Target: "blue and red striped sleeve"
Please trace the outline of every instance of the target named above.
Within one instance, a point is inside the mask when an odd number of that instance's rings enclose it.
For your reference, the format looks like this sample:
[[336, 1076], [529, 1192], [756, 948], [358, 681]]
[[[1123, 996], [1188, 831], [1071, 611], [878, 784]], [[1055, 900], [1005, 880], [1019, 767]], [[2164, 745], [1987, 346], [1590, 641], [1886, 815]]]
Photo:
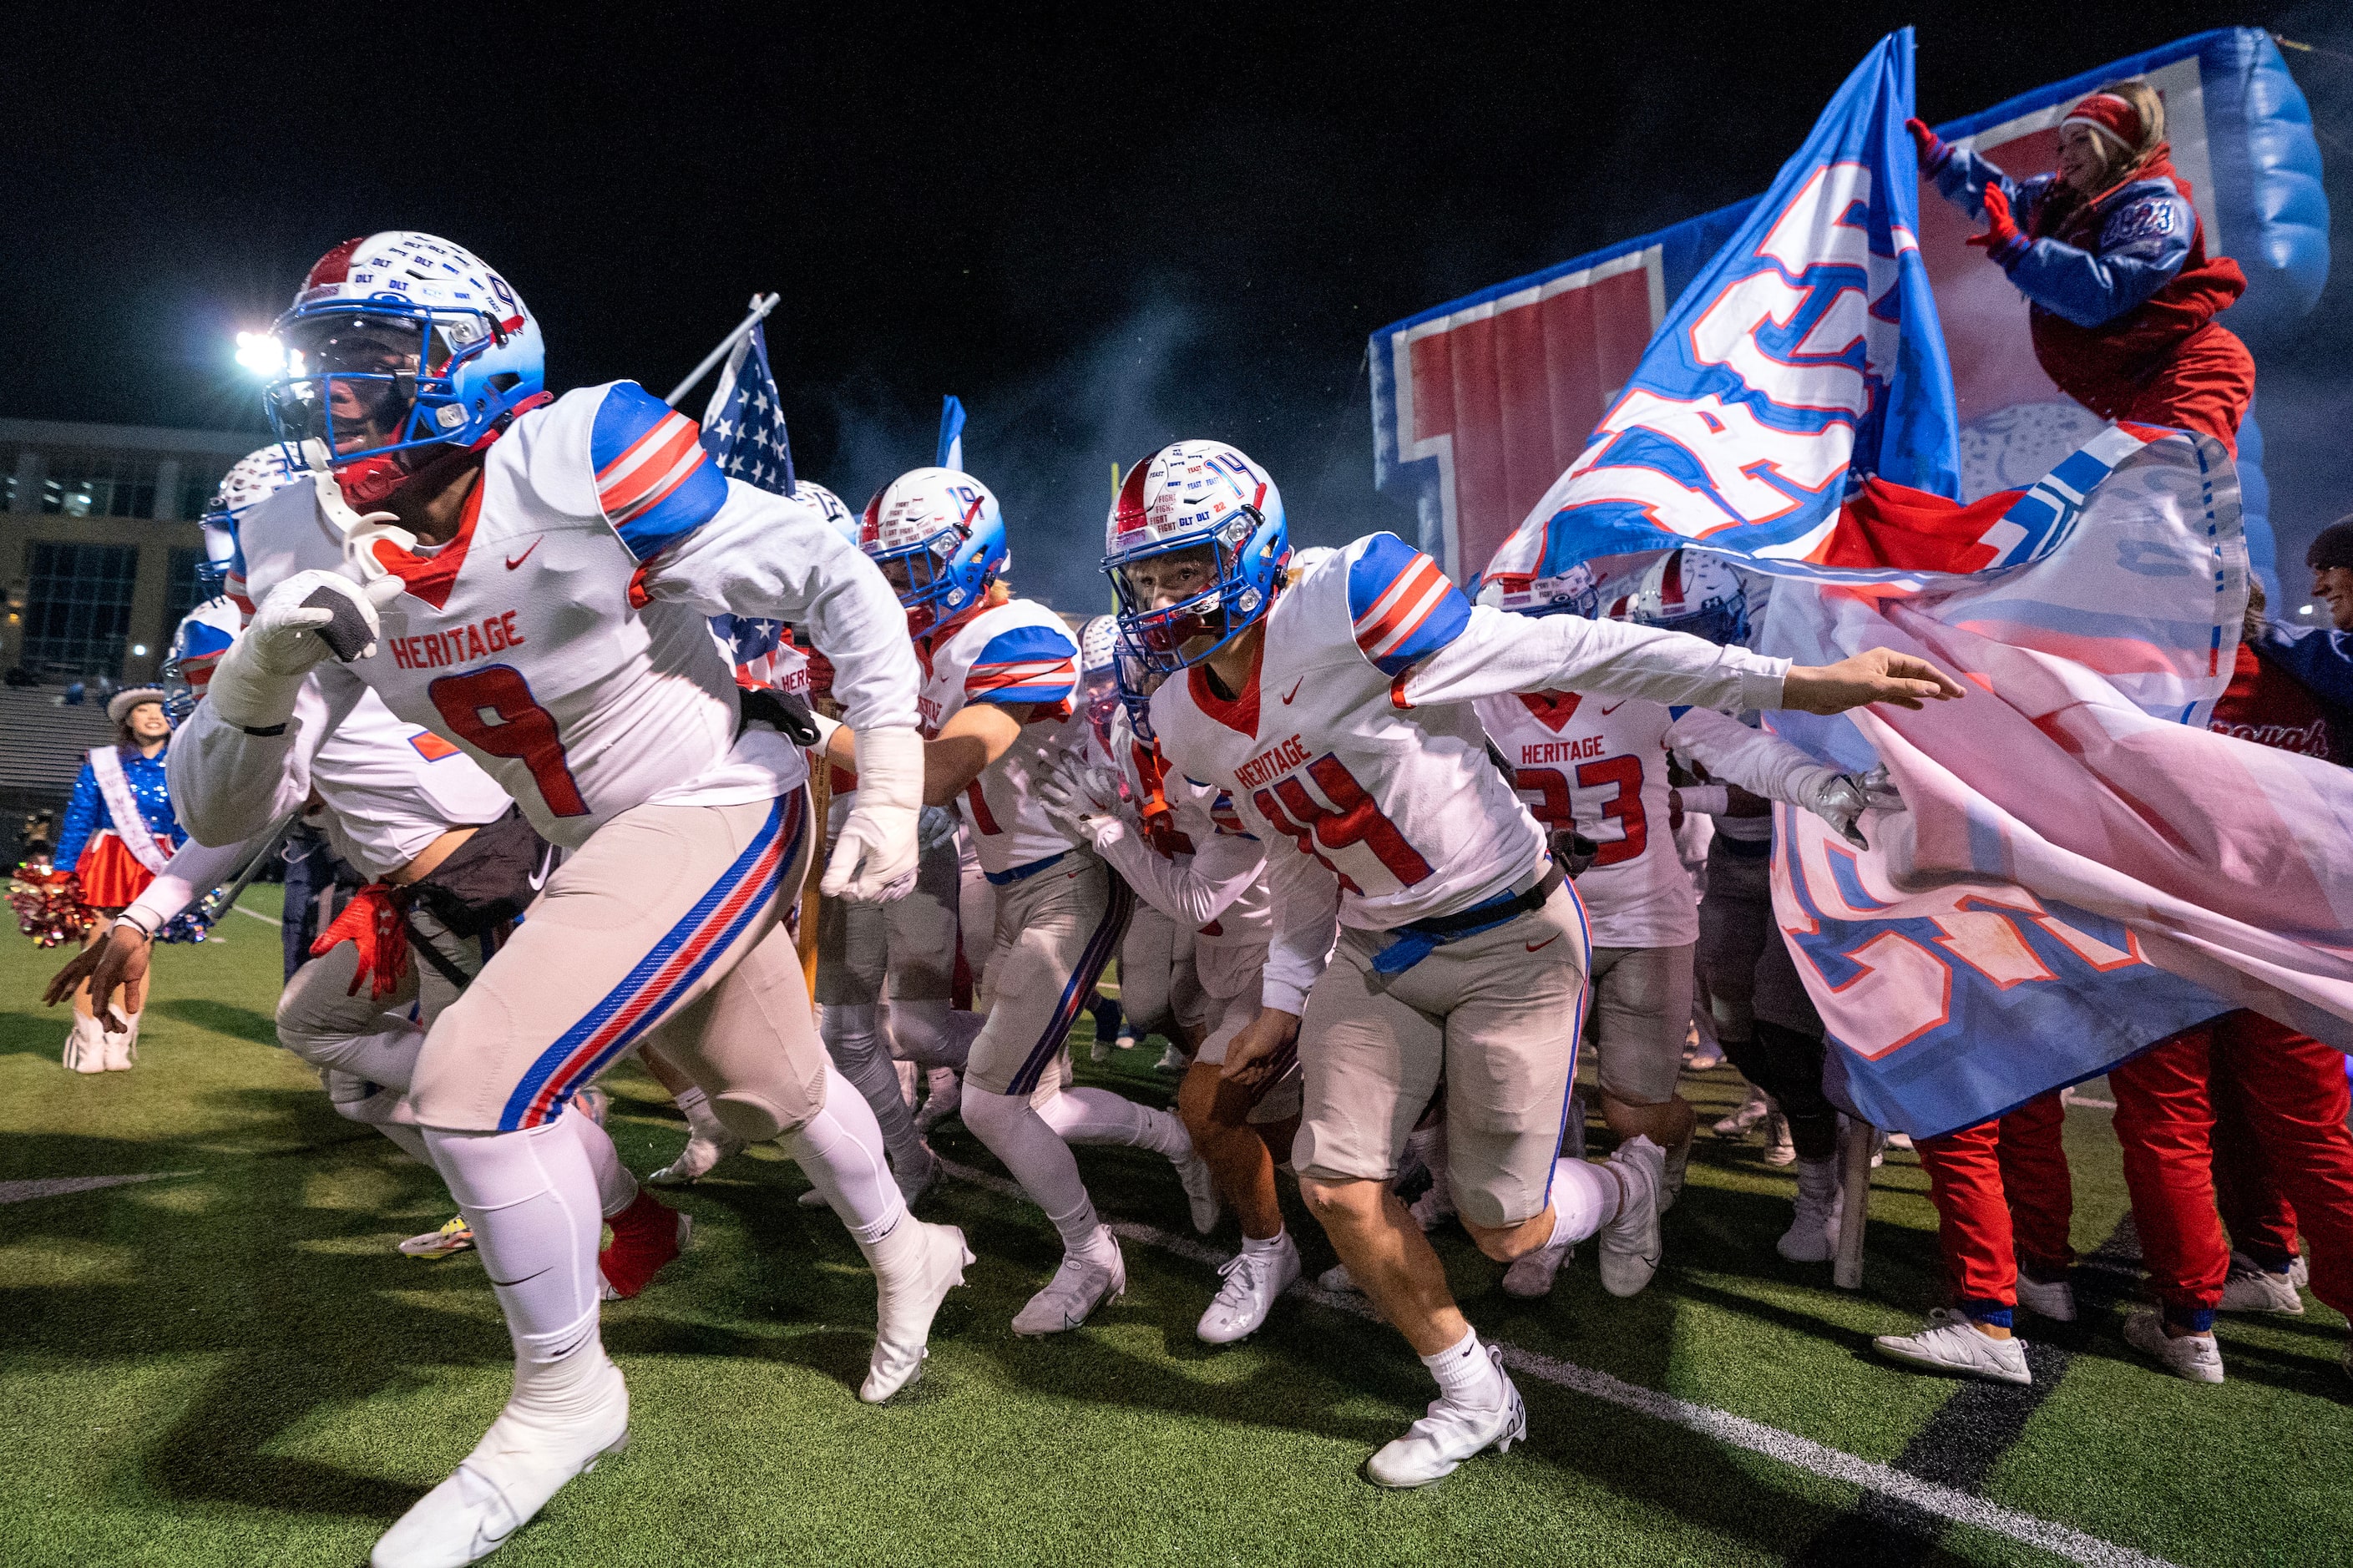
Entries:
[[727, 500], [727, 480], [704, 452], [697, 425], [630, 382], [613, 384], [597, 409], [590, 435], [591, 457], [599, 500], [605, 515], [637, 560], [643, 563], [712, 518]]
[[1077, 679], [1077, 646], [1065, 632], [1045, 626], [1033, 625], [1012, 628], [989, 640], [967, 672], [965, 682], [966, 701], [1009, 705], [1068, 702], [1074, 695]]
[[1355, 639], [1360, 651], [1382, 674], [1394, 678], [1450, 644], [1469, 625], [1471, 604], [1432, 559], [1385, 531], [1369, 537], [1347, 571], [1347, 596]]

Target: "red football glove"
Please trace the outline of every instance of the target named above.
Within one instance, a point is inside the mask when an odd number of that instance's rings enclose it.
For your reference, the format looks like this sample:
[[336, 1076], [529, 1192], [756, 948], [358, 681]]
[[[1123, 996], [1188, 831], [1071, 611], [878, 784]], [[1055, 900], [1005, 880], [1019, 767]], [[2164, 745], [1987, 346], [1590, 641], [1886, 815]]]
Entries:
[[1926, 122], [1916, 117], [1906, 121], [1905, 127], [1915, 142], [1919, 164], [1924, 170], [1935, 168], [1947, 154], [1949, 149]]
[[1999, 184], [1989, 184], [1983, 194], [1983, 204], [1989, 228], [1985, 234], [1969, 237], [1965, 243], [1970, 246], [1988, 249], [1989, 253], [1999, 252], [2019, 237], [2019, 231], [2013, 219], [2009, 198]]

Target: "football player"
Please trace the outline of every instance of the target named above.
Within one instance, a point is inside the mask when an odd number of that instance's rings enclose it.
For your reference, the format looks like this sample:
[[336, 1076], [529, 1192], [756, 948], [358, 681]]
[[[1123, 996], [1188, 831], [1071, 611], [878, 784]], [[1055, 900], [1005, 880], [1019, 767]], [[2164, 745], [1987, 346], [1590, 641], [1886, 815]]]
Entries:
[[1518, 1392], [1452, 1302], [1437, 1254], [1388, 1186], [1408, 1132], [1444, 1081], [1449, 1176], [1461, 1217], [1483, 1252], [1504, 1263], [1600, 1232], [1600, 1278], [1614, 1294], [1638, 1292], [1656, 1270], [1663, 1151], [1638, 1133], [1604, 1163], [1556, 1159], [1588, 969], [1585, 920], [1526, 805], [1491, 761], [1472, 702], [1520, 691], [1567, 690], [1678, 704], [1834, 711], [1877, 700], [1913, 705], [1960, 690], [1927, 663], [1879, 650], [1815, 669], [1667, 631], [1574, 616], [1524, 617], [1470, 604], [1434, 562], [1385, 532], [1292, 561], [1280, 493], [1264, 469], [1226, 444], [1188, 440], [1163, 449], [1130, 471], [1113, 507], [1105, 563], [1122, 604], [1123, 630], [1168, 678], [1152, 699], [1151, 723], [1174, 767], [1229, 796], [1270, 852], [1275, 921], [1260, 1013], [1228, 1047], [1225, 1077], [1252, 1082], [1295, 1040], [1303, 1070], [1303, 1117], [1293, 1151], [1303, 1191], [1354, 1279], [1424, 1360], [1440, 1389], [1425, 1417], [1371, 1458], [1366, 1473], [1381, 1486], [1423, 1486], [1525, 1430]]
[[378, 1565], [464, 1563], [492, 1552], [572, 1477], [627, 1443], [628, 1396], [599, 1336], [595, 1261], [600, 1220], [594, 1173], [561, 1121], [565, 1103], [655, 1027], [728, 1126], [748, 1141], [779, 1140], [844, 1215], [881, 1284], [877, 1344], [862, 1397], [882, 1399], [918, 1374], [931, 1317], [969, 1258], [959, 1231], [913, 1220], [889, 1172], [871, 1110], [825, 1060], [784, 916], [813, 840], [801, 751], [765, 724], [742, 726], [733, 673], [707, 622], [716, 613], [765, 616], [802, 627], [834, 662], [836, 692], [857, 719], [861, 795], [825, 876], [827, 891], [871, 900], [900, 893], [913, 873], [922, 763], [913, 659], [889, 585], [811, 507], [724, 478], [703, 453], [694, 424], [628, 382], [546, 395], [540, 328], [507, 281], [462, 247], [418, 232], [388, 231], [337, 245], [311, 268], [275, 331], [286, 361], [266, 393], [280, 436], [322, 471], [254, 507], [239, 530], [248, 630], [223, 658], [176, 752], [172, 784], [202, 842], [240, 840], [267, 822], [305, 682], [315, 671], [330, 731], [372, 689], [396, 717], [460, 748], [515, 798], [535, 831], [569, 852], [517, 931], [427, 1035], [406, 1100], [428, 1151], [474, 1231], [518, 1352], [514, 1392], [481, 1444], [375, 1544]]
[[[1209, 1173], [1177, 1118], [1102, 1089], [1067, 1088], [1066, 1036], [1124, 931], [1134, 896], [1092, 852], [1073, 847], [1047, 819], [1037, 790], [1054, 756], [1083, 743], [1085, 719], [1073, 713], [1077, 647], [1062, 620], [1045, 605], [1013, 596], [997, 579], [1008, 560], [1005, 530], [997, 497], [975, 477], [951, 468], [923, 468], [901, 476], [876, 494], [865, 509], [860, 542], [895, 589], [923, 668], [923, 801], [957, 804], [996, 901], [994, 937], [982, 981], [987, 1017], [966, 1060], [960, 1116], [1055, 1224], [1066, 1253], [1053, 1278], [1012, 1321], [1016, 1333], [1042, 1335], [1079, 1326], [1100, 1303], [1124, 1295], [1126, 1277], [1116, 1239], [1096, 1215], [1069, 1143], [1147, 1147], [1176, 1165], [1203, 1234], [1215, 1223], [1216, 1199]], [[846, 763], [857, 721], [829, 737], [829, 755]]]

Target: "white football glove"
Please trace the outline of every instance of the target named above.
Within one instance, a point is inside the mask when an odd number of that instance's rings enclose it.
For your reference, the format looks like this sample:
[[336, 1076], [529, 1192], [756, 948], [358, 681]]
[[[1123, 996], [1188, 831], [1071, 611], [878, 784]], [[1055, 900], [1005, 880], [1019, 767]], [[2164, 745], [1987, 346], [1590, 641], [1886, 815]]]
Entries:
[[1862, 774], [1834, 773], [1827, 769], [1819, 770], [1799, 784], [1800, 803], [1831, 825], [1846, 839], [1859, 847], [1870, 847], [1857, 822], [1870, 810], [1901, 811], [1908, 808], [1883, 763]]
[[920, 814], [918, 828], [918, 847], [920, 854], [928, 855], [954, 843], [960, 826], [957, 812], [944, 807], [926, 805]]
[[843, 826], [819, 888], [822, 895], [865, 902], [887, 902], [905, 896], [914, 884], [919, 856], [917, 833], [923, 787], [925, 743], [913, 729], [901, 727], [856, 731], [854, 748], [859, 784], [851, 812]]
[[[298, 690], [312, 668], [334, 655], [322, 630], [340, 626], [341, 635], [361, 644], [352, 657], [373, 654], [380, 628], [373, 587], [365, 589], [338, 574], [310, 569], [276, 584], [259, 605], [247, 626], [217, 663], [206, 696], [220, 717], [248, 730], [264, 731], [285, 724], [293, 712]], [[398, 578], [387, 578], [386, 600], [403, 587]]]
[[1050, 821], [1075, 846], [1101, 853], [1103, 846], [1125, 831], [1115, 779], [1104, 769], [1073, 753], [1066, 753], [1040, 775], [1038, 784], [1039, 801]]

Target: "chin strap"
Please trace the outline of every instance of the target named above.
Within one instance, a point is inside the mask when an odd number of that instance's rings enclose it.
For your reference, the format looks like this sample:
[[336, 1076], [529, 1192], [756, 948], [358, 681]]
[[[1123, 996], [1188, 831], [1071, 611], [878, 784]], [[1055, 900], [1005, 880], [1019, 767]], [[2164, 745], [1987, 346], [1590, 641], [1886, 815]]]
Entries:
[[345, 560], [364, 585], [372, 585], [392, 574], [376, 554], [375, 545], [387, 542], [403, 552], [412, 552], [418, 542], [393, 512], [381, 510], [362, 514], [348, 502], [341, 482], [342, 472], [321, 469], [312, 475], [322, 512], [343, 534]]

